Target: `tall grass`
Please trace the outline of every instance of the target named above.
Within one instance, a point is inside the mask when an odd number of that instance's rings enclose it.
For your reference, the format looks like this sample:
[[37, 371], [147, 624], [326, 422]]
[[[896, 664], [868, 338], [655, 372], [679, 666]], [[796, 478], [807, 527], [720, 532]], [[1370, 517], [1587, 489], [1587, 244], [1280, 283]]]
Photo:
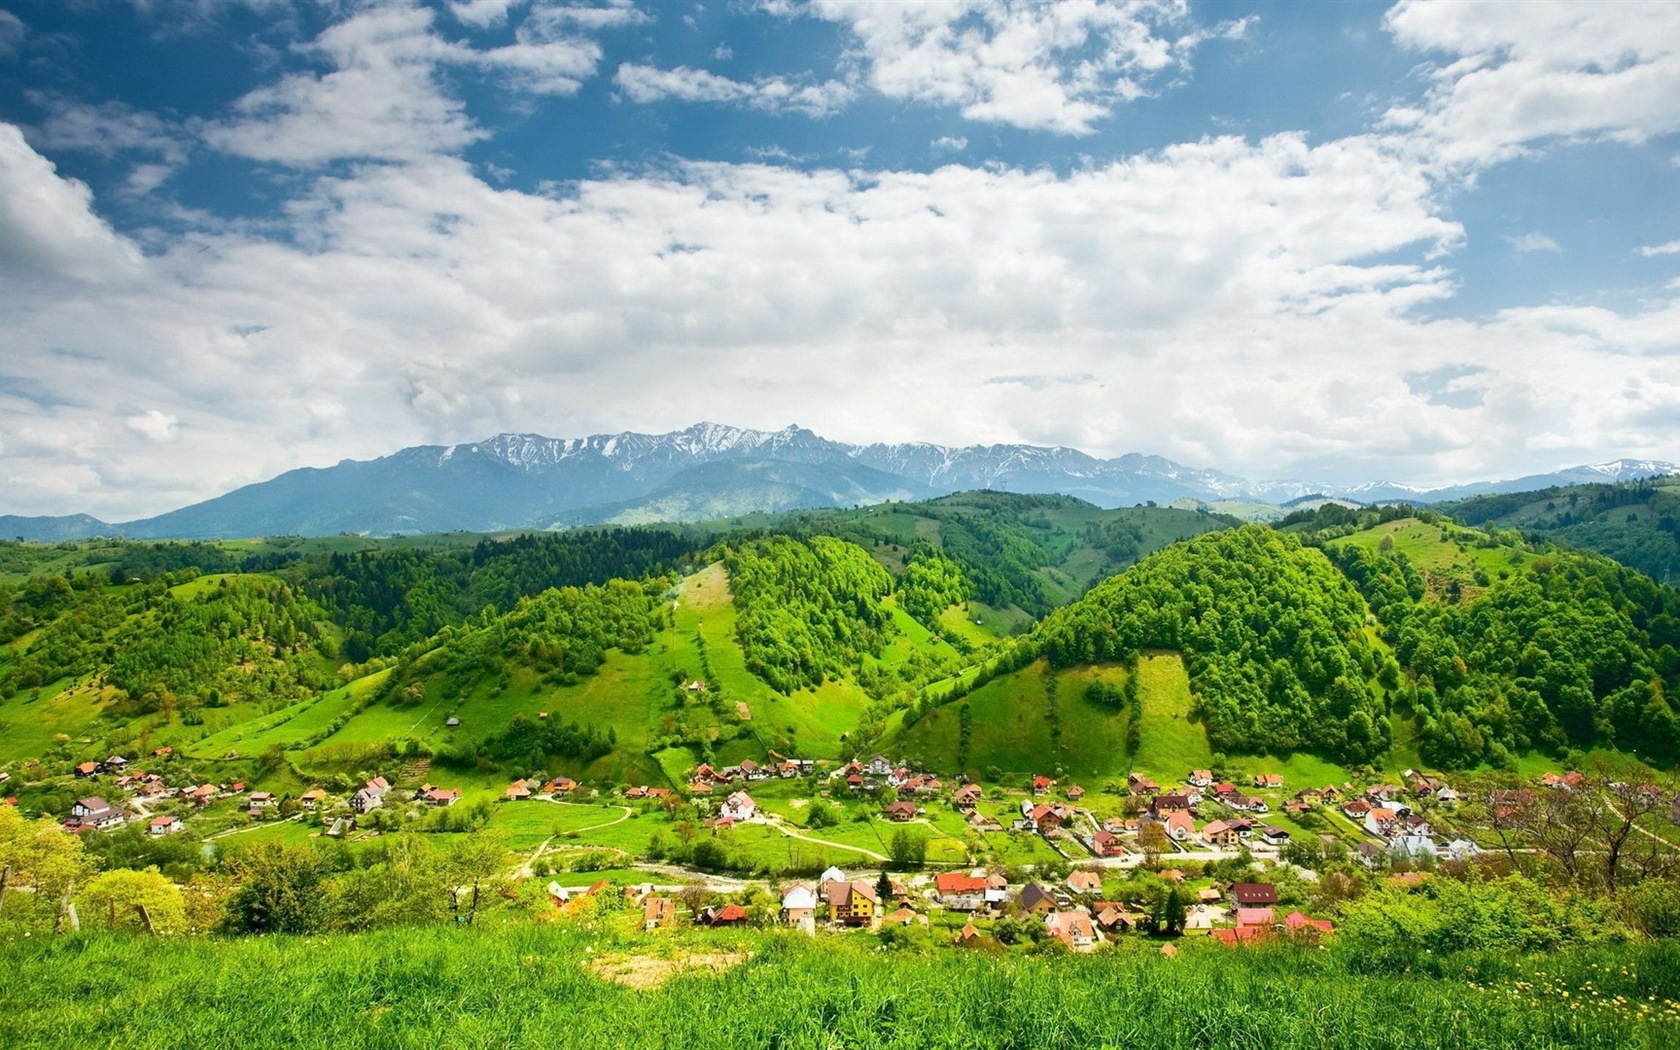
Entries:
[[[868, 939], [811, 941], [784, 935], [691, 933], [624, 944], [578, 930], [533, 927], [391, 930], [359, 936], [195, 941], [77, 937], [0, 946], [0, 1043], [9, 1048], [115, 1046], [127, 1048], [328, 1047], [754, 1048], [1198, 1048], [1397, 1047], [1472, 1050], [1484, 1047], [1651, 1047], [1680, 1045], [1680, 1021], [1606, 1002], [1575, 1005], [1552, 988], [1544, 996], [1519, 990], [1533, 971], [1505, 960], [1510, 972], [1488, 973], [1467, 957], [1447, 978], [1365, 977], [1348, 973], [1333, 953], [1282, 948], [1235, 951], [1193, 944], [1173, 960], [1144, 949], [1083, 958], [1003, 956], [948, 950], [922, 955], [882, 955]], [[1637, 945], [1554, 956], [1531, 964], [1576, 985], [1611, 970], [1625, 1000], [1675, 994], [1680, 948]], [[652, 991], [636, 991], [594, 978], [583, 962], [632, 945], [642, 952], [738, 951], [748, 960], [718, 975], [693, 970]]]

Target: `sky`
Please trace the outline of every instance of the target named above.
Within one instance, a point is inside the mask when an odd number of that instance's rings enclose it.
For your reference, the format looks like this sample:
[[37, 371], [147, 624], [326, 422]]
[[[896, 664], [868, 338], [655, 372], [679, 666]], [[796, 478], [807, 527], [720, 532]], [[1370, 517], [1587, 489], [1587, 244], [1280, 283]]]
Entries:
[[0, 513], [143, 518], [300, 467], [518, 431], [557, 437], [677, 430], [702, 420], [770, 430], [797, 423], [835, 440], [1063, 444], [1105, 457], [1140, 451], [1248, 477], [1441, 484], [1511, 477], [1625, 456], [1680, 461], [1680, 3], [1269, 3], [1154, 0], [676, 2], [196, 0], [0, 0]]

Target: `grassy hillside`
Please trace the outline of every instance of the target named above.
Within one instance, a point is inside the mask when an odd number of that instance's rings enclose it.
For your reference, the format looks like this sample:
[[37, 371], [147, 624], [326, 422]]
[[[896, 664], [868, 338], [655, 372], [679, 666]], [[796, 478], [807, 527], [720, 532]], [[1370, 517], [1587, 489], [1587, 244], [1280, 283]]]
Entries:
[[[1258, 948], [1234, 953], [1203, 942], [1167, 959], [1149, 947], [1091, 958], [994, 956], [983, 951], [881, 954], [875, 937], [821, 940], [743, 931], [666, 937], [655, 954], [632, 954], [610, 937], [581, 929], [436, 928], [323, 939], [278, 937], [203, 942], [80, 938], [0, 946], [0, 964], [16, 977], [0, 989], [9, 1046], [24, 1050], [111, 1045], [154, 1048], [335, 1046], [721, 1048], [797, 1046], [1003, 1048], [1160, 1047], [1406, 1047], [1412, 1050], [1584, 1046], [1656, 1047], [1680, 1038], [1670, 1009], [1678, 965], [1672, 945], [1561, 953], [1543, 960], [1468, 958], [1437, 962], [1415, 973], [1372, 972], [1339, 953]], [[65, 994], [67, 989], [100, 989], [100, 994]], [[1635, 1009], [1651, 995], [1657, 1011]]]

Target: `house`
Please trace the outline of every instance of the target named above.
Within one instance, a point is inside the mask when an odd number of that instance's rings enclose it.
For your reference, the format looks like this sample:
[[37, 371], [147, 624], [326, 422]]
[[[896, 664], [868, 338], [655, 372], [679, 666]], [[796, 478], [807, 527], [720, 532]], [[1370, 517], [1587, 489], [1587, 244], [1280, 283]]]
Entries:
[[976, 807], [982, 796], [982, 791], [979, 785], [970, 783], [958, 788], [952, 795], [953, 806], [959, 811], [966, 812], [972, 812]]
[[1174, 812], [1188, 812], [1192, 806], [1189, 797], [1182, 793], [1167, 793], [1158, 795], [1151, 802], [1149, 810], [1152, 814], [1159, 818]]
[[893, 773], [893, 766], [888, 759], [880, 755], [874, 755], [865, 766], [865, 771], [868, 776], [876, 778], [887, 778]]
[[1122, 856], [1126, 851], [1123, 842], [1118, 835], [1100, 828], [1091, 838], [1090, 845], [1093, 851], [1100, 857]]
[[1222, 898], [1220, 891], [1215, 887], [1206, 887], [1197, 891], [1196, 898], [1196, 902], [1200, 904], [1213, 904], [1219, 902]]
[[1399, 816], [1394, 810], [1380, 807], [1369, 809], [1363, 824], [1366, 830], [1372, 834], [1386, 839], [1394, 836], [1399, 830]]
[[460, 727], [462, 721], [457, 717], [452, 716], [446, 719], [445, 726], [451, 729]]
[[383, 802], [383, 792], [377, 791], [370, 787], [364, 786], [353, 795], [349, 801], [350, 809], [359, 814], [364, 814], [382, 806]]
[[873, 885], [867, 881], [858, 880], [847, 882], [830, 882], [823, 886], [824, 896], [828, 909], [829, 922], [838, 922], [854, 926], [871, 925], [879, 913], [881, 903]]
[[749, 916], [745, 908], [741, 904], [730, 903], [719, 909], [706, 908], [702, 912], [702, 921], [711, 926], [739, 926], [744, 925], [748, 922]]
[[299, 795], [299, 803], [303, 808], [311, 810], [316, 809], [327, 797], [326, 793], [320, 788], [312, 788]]
[[444, 807], [451, 806], [461, 798], [461, 791], [457, 789], [445, 789], [427, 785], [422, 787], [418, 797], [430, 805]]
[[174, 753], [172, 747], [164, 746], [153, 750], [152, 755], [155, 758], [165, 758], [170, 756]]
[[106, 771], [120, 774], [125, 771], [130, 762], [125, 757], [118, 755], [114, 755], [107, 758], [102, 764], [102, 768]]
[[1362, 823], [1372, 810], [1371, 804], [1362, 799], [1353, 799], [1339, 807], [1341, 812], [1350, 819]]
[[1086, 790], [1076, 784], [1068, 787], [1065, 792], [1066, 798], [1070, 801], [1080, 801], [1084, 796]]
[[1194, 821], [1187, 811], [1176, 811], [1169, 814], [1164, 822], [1165, 831], [1169, 838], [1176, 842], [1193, 841], [1196, 837], [1197, 833]]
[[1289, 842], [1291, 837], [1289, 832], [1277, 826], [1266, 826], [1262, 833], [1262, 837], [1266, 843], [1275, 846], [1281, 846]]
[[1316, 936], [1329, 934], [1334, 931], [1334, 924], [1329, 920], [1313, 919], [1298, 910], [1287, 915], [1282, 922], [1291, 933], [1312, 935]]
[[906, 905], [902, 905], [897, 909], [885, 916], [882, 920], [883, 925], [907, 927], [918, 921], [925, 925], [927, 921], [926, 917], [918, 914]]
[[1034, 806], [1023, 801], [1023, 822], [1030, 826], [1031, 830], [1043, 832], [1060, 828], [1070, 813], [1055, 805], [1042, 803]]
[[545, 789], [553, 795], [562, 796], [569, 794], [578, 788], [577, 782], [568, 777], [562, 776], [551, 780], [545, 785]]
[[1051, 935], [1061, 941], [1073, 951], [1086, 952], [1094, 950], [1100, 942], [1100, 937], [1089, 915], [1082, 909], [1054, 912], [1045, 916], [1045, 925]]
[[1232, 883], [1228, 889], [1229, 898], [1238, 908], [1251, 907], [1269, 907], [1278, 904], [1276, 886], [1265, 883]]
[[383, 776], [377, 776], [366, 782], [365, 787], [377, 792], [382, 793], [390, 790], [391, 786], [390, 782]]
[[100, 771], [99, 763], [88, 761], [74, 766], [74, 772], [77, 777], [88, 778], [97, 775]]
[[904, 822], [913, 819], [916, 814], [916, 807], [913, 802], [905, 800], [897, 800], [885, 806], [885, 813], [888, 818], [896, 822]]
[[1284, 781], [1281, 774], [1273, 773], [1257, 774], [1253, 779], [1254, 786], [1266, 789], [1278, 790], [1283, 787]]
[[1211, 935], [1213, 939], [1228, 946], [1237, 946], [1269, 939], [1272, 934], [1271, 927], [1245, 926], [1212, 930]]
[[650, 931], [675, 925], [677, 913], [675, 900], [667, 897], [649, 896], [644, 900], [644, 929]]
[[723, 804], [720, 811], [720, 815], [726, 818], [737, 822], [749, 820], [756, 815], [757, 809], [755, 802], [745, 791], [739, 791], [730, 795]]
[[175, 816], [156, 816], [148, 824], [148, 833], [153, 836], [162, 836], [179, 832], [183, 826], [179, 818]]
[[1235, 822], [1220, 820], [1211, 822], [1203, 828], [1201, 833], [1204, 840], [1211, 846], [1232, 847], [1240, 845], [1240, 833]]
[[1206, 769], [1191, 770], [1186, 781], [1193, 787], [1202, 788], [1211, 787], [1215, 782], [1211, 771]]
[[278, 800], [272, 793], [266, 792], [255, 792], [250, 795], [248, 802], [251, 808], [270, 807], [277, 805]]
[[1137, 773], [1133, 773], [1128, 776], [1127, 782], [1128, 788], [1133, 794], [1158, 794], [1161, 790], [1160, 785], [1144, 775]]
[[1033, 795], [1037, 796], [1045, 794], [1054, 786], [1056, 782], [1050, 778], [1042, 775], [1035, 775], [1032, 780], [1031, 786]]
[[1236, 917], [1238, 927], [1253, 926], [1269, 928], [1275, 924], [1274, 913], [1272, 907], [1238, 907]]
[[1022, 889], [1017, 902], [1017, 910], [1021, 915], [1032, 914], [1046, 915], [1057, 909], [1053, 892], [1043, 885], [1036, 883], [1030, 883]]
[[957, 872], [942, 872], [935, 876], [935, 890], [942, 904], [953, 910], [968, 911], [982, 910], [986, 906], [985, 895], [987, 881], [985, 877]]
[[1069, 874], [1066, 884], [1071, 892], [1083, 895], [1092, 895], [1102, 892], [1102, 879], [1095, 871], [1075, 870]]
[[971, 945], [979, 942], [981, 938], [979, 929], [970, 921], [961, 930], [957, 936], [956, 941], [957, 945]]
[[782, 920], [790, 927], [813, 921], [818, 901], [815, 892], [808, 884], [797, 883], [788, 887], [782, 896], [781, 912]]
[[505, 799], [509, 801], [526, 800], [532, 797], [533, 791], [528, 781], [524, 779], [513, 781], [505, 791]]
[[219, 794], [219, 789], [216, 785], [206, 784], [196, 787], [183, 789], [183, 796], [189, 799], [196, 805], [201, 807], [209, 805]]
[[100, 797], [90, 797], [79, 800], [72, 806], [70, 816], [65, 825], [72, 830], [105, 829], [121, 826], [126, 820], [123, 814]]
[[1094, 921], [1100, 930], [1111, 933], [1128, 932], [1137, 928], [1144, 917], [1140, 914], [1132, 912], [1123, 903], [1098, 901], [1092, 908]]

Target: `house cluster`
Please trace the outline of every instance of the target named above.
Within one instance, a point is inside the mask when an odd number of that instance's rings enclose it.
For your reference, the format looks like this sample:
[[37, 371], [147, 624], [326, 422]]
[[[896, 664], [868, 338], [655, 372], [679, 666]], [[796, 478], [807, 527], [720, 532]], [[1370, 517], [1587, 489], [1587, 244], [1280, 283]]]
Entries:
[[809, 773], [814, 767], [814, 760], [776, 757], [764, 764], [747, 758], [738, 764], [719, 768], [705, 762], [696, 767], [689, 778], [688, 787], [691, 794], [705, 795], [738, 783], [751, 783], [779, 779], [792, 779]]
[[363, 814], [382, 807], [384, 803], [384, 796], [392, 789], [389, 781], [383, 776], [378, 776], [369, 780], [350, 797], [349, 805], [354, 813]]
[[90, 778], [103, 774], [111, 774], [120, 775], [126, 773], [130, 762], [125, 756], [113, 755], [102, 761], [86, 761], [76, 764], [73, 768], [74, 774], [80, 778]]
[[908, 901], [909, 893], [904, 884], [889, 879], [886, 883], [887, 893], [883, 895], [878, 880], [848, 878], [840, 869], [832, 867], [823, 872], [815, 884], [800, 882], [785, 887], [782, 896], [780, 918], [785, 925], [813, 932], [818, 922], [832, 927], [865, 928], [876, 929], [883, 925], [926, 924], [928, 918], [905, 903], [896, 908], [891, 907], [895, 901]]
[[414, 799], [432, 806], [441, 808], [451, 806], [461, 799], [461, 790], [456, 788], [444, 788], [425, 783], [418, 788], [414, 795]]
[[1277, 919], [1278, 901], [1275, 887], [1265, 883], [1232, 883], [1228, 889], [1234, 924], [1209, 929], [1210, 937], [1227, 945], [1236, 946], [1281, 936], [1319, 938], [1334, 933], [1334, 924], [1329, 920], [1313, 918], [1297, 910]]
[[831, 774], [830, 779], [843, 782], [846, 788], [854, 792], [872, 792], [886, 786], [892, 789], [903, 799], [926, 798], [937, 794], [944, 789], [941, 781], [933, 774], [913, 770], [902, 763], [895, 764], [882, 755], [875, 755], [866, 761], [855, 758]]

